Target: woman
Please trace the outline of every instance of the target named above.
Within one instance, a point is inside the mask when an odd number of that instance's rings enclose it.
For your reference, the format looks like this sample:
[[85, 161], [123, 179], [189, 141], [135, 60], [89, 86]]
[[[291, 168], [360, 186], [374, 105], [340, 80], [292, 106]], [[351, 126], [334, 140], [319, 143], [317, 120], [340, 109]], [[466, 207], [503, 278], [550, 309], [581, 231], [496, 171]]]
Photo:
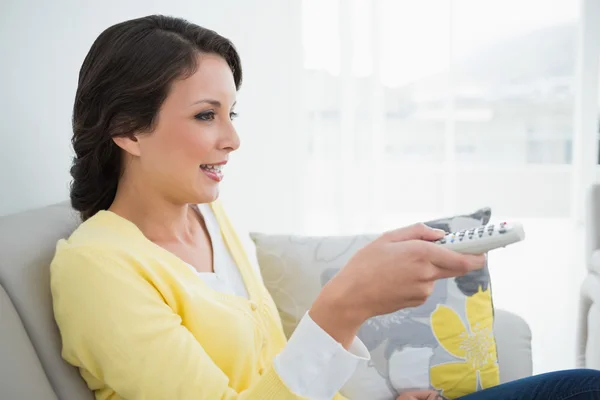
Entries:
[[[63, 358], [78, 368], [98, 399], [319, 399], [342, 398], [337, 393], [352, 374], [358, 362], [370, 356], [355, 334], [367, 318], [423, 303], [437, 279], [462, 275], [483, 266], [484, 257], [453, 253], [431, 243], [444, 233], [419, 225], [388, 232], [356, 254], [344, 269], [327, 284], [288, 342], [284, 337], [277, 311], [260, 278], [250, 243], [236, 233], [217, 199], [224, 166], [240, 142], [232, 122], [242, 71], [238, 55], [232, 43], [214, 32], [178, 19], [156, 15], [120, 23], [104, 31], [95, 41], [81, 68], [73, 113], [73, 144], [75, 155], [72, 170], [71, 202], [84, 221], [68, 239], [59, 241], [50, 271], [55, 315], [63, 341]], [[465, 397], [469, 399], [531, 399], [533, 387], [543, 399], [600, 399], [600, 375], [589, 370], [539, 376]], [[400, 399], [437, 399], [439, 394], [427, 391], [401, 394]]]

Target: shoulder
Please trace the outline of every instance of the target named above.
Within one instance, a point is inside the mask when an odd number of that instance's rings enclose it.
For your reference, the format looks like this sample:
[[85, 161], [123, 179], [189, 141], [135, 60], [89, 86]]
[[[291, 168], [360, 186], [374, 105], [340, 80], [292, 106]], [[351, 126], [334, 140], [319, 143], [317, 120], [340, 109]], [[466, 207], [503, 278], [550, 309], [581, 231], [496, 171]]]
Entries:
[[84, 246], [91, 247], [108, 247], [116, 245], [120, 248], [124, 241], [138, 244], [143, 242], [144, 237], [140, 230], [131, 222], [111, 212], [103, 210], [99, 212], [78, 226], [69, 237], [61, 242], [68, 243], [70, 247]]
[[99, 279], [108, 275], [135, 269], [135, 265], [140, 255], [150, 252], [142, 234], [134, 225], [113, 214], [106, 212], [101, 212], [81, 224], [69, 237], [58, 241], [53, 258], [50, 265], [51, 284], [62, 284], [67, 281], [79, 280], [83, 286], [87, 280]]
[[66, 240], [58, 243], [55, 254], [50, 264], [50, 278], [51, 290], [54, 296], [60, 292], [78, 292], [83, 295], [95, 287], [107, 287], [115, 286], [116, 281], [135, 278], [142, 280], [141, 276], [136, 270], [135, 264], [129, 256], [122, 250], [94, 245], [72, 245]]
[[133, 307], [152, 301], [157, 304], [161, 303], [160, 294], [149, 277], [150, 274], [139, 252], [133, 252], [125, 246], [108, 245], [94, 241], [78, 241], [74, 243], [65, 240], [58, 243], [56, 251], [50, 265], [50, 289], [55, 317], [60, 326], [64, 327], [70, 319], [75, 317], [91, 326], [93, 321], [88, 318], [106, 318], [125, 303]]
[[53, 262], [68, 260], [74, 258], [84, 258], [91, 261], [101, 258], [122, 258], [132, 253], [143, 253], [153, 249], [150, 243], [133, 223], [109, 211], [101, 211], [78, 226], [69, 237], [58, 241], [56, 248]]

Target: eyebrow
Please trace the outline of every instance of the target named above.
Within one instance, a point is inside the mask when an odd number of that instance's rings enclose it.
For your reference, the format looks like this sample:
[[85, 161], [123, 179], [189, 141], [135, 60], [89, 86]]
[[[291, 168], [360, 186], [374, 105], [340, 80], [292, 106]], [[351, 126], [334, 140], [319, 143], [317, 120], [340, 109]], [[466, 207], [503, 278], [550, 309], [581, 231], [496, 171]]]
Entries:
[[[204, 103], [207, 103], [217, 108], [220, 108], [222, 105], [220, 101], [213, 99], [201, 99], [191, 104], [194, 105], [200, 104]], [[237, 103], [237, 101], [233, 103], [232, 107], [236, 105]]]

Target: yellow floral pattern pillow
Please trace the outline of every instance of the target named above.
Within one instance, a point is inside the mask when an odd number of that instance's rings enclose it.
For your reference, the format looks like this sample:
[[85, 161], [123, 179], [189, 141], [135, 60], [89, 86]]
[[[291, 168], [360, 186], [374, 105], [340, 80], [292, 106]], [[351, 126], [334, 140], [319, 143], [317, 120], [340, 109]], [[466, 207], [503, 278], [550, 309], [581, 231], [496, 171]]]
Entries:
[[457, 358], [457, 361], [432, 366], [430, 370], [431, 385], [445, 396], [452, 399], [472, 393], [481, 388], [485, 389], [499, 384], [499, 369], [497, 359], [496, 346], [493, 331], [493, 313], [490, 289], [484, 291], [480, 289], [477, 293], [466, 299], [466, 312], [467, 320], [465, 321], [451, 308], [445, 305], [439, 305], [431, 317], [431, 324], [435, 337], [443, 348], [453, 356]]

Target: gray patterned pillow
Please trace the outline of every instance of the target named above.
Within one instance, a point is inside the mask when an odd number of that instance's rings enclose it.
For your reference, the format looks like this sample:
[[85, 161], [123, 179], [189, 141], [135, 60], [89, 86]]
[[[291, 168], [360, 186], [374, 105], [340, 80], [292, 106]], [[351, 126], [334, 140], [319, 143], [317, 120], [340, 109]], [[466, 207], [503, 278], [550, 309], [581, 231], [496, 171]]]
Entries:
[[[487, 266], [483, 269], [458, 278], [438, 280], [433, 293], [423, 305], [368, 319], [357, 334], [372, 354], [370, 362], [359, 367], [355, 374], [342, 390], [342, 394], [353, 399], [395, 399], [401, 391], [416, 389], [436, 389], [451, 399], [498, 384], [499, 375], [493, 326], [493, 311], [489, 272]], [[344, 266], [354, 253], [376, 238], [376, 235], [321, 237], [307, 237], [257, 234], [253, 232], [252, 237], [256, 245], [258, 259], [266, 286], [273, 297], [281, 316], [285, 332], [289, 337], [324, 285]], [[485, 208], [468, 215], [462, 215], [426, 222], [429, 226], [452, 232], [488, 224], [492, 210]]]

